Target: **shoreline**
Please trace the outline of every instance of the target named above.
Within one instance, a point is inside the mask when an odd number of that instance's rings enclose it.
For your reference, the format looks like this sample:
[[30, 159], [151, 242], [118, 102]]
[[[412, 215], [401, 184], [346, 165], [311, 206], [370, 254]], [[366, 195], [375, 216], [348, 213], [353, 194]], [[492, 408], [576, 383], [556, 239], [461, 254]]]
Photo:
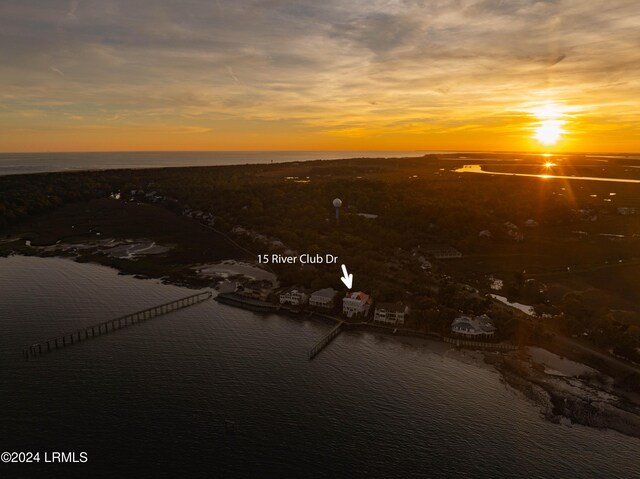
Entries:
[[[640, 438], [640, 405], [581, 379], [581, 375], [570, 375], [558, 377], [539, 371], [544, 368], [544, 363], [535, 362], [527, 348], [510, 351], [486, 350], [476, 347], [462, 348], [446, 341], [444, 336], [436, 334], [397, 328], [387, 327], [366, 322], [350, 323], [344, 321], [344, 330], [350, 332], [365, 332], [404, 339], [414, 343], [426, 341], [440, 345], [442, 355], [453, 351], [457, 353], [457, 359], [479, 367], [487, 367], [500, 375], [502, 381], [514, 390], [522, 394], [527, 401], [536, 406], [544, 419], [555, 424], [569, 426], [576, 424], [598, 429], [611, 429], [631, 437]], [[277, 307], [268, 311], [253, 311], [259, 314], [281, 314], [296, 319], [307, 319], [335, 323], [343, 321], [337, 317], [315, 312], [293, 311], [288, 307]], [[578, 383], [572, 385], [572, 391], [561, 387], [562, 381]], [[613, 396], [609, 401], [598, 397], [605, 395]]]
[[[361, 332], [381, 335], [411, 342], [428, 342], [441, 345], [441, 354], [458, 353], [459, 359], [479, 367], [487, 367], [499, 374], [502, 381], [514, 390], [522, 394], [527, 401], [536, 406], [544, 419], [553, 423], [569, 425], [574, 423], [598, 429], [611, 429], [631, 437], [640, 438], [640, 404], [618, 397], [617, 401], [623, 406], [618, 408], [614, 403], [595, 400], [587, 394], [578, 390], [568, 391], [561, 388], [548, 377], [535, 370], [539, 365], [530, 358], [522, 359], [523, 350], [509, 351], [483, 350], [477, 347], [463, 348], [444, 341], [444, 337], [438, 334], [390, 327], [363, 322], [344, 322], [345, 330], [349, 332]], [[133, 276], [138, 279], [155, 279], [163, 283], [195, 290], [209, 288], [215, 291], [214, 300], [226, 293], [218, 293], [214, 287], [218, 280], [191, 277], [164, 275], [147, 275], [123, 270], [111, 264], [100, 262], [94, 257], [87, 260], [79, 255], [61, 254], [40, 251], [38, 247], [31, 247], [31, 252], [15, 251], [1, 256], [34, 256], [42, 258], [51, 257], [66, 259], [109, 267], [115, 270], [120, 274]], [[259, 307], [269, 303], [274, 307], [255, 311], [256, 314], [280, 314], [295, 320], [313, 320], [333, 325], [342, 320], [336, 317], [316, 311], [293, 310], [287, 306], [279, 307], [272, 303], [259, 302]], [[603, 388], [599, 389], [591, 386], [591, 391], [608, 392]], [[239, 305], [226, 303], [230, 306], [239, 307]], [[518, 366], [514, 368], [514, 361], [519, 362]]]

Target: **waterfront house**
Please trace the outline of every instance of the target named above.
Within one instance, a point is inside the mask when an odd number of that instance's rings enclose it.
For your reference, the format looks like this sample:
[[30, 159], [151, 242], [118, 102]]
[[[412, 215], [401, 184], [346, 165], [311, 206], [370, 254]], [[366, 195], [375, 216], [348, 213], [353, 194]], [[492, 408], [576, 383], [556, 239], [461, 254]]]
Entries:
[[284, 291], [280, 294], [279, 299], [281, 304], [290, 304], [296, 306], [301, 305], [307, 303], [308, 296], [304, 290], [300, 288], [293, 287]]
[[371, 297], [367, 294], [363, 292], [350, 292], [343, 299], [343, 314], [349, 318], [360, 315], [365, 316], [368, 314], [372, 301]]
[[405, 321], [405, 316], [408, 312], [408, 307], [406, 307], [401, 303], [385, 303], [383, 302], [376, 305], [374, 316], [374, 322], [384, 323], [390, 325], [396, 325], [403, 326]]
[[487, 338], [492, 337], [495, 333], [496, 329], [491, 319], [487, 315], [483, 315], [474, 317], [464, 315], [456, 318], [451, 325], [451, 330], [454, 334], [470, 338]]
[[263, 301], [266, 301], [273, 289], [273, 286], [271, 282], [266, 280], [260, 281], [251, 281], [242, 285], [237, 292], [239, 295]]
[[325, 288], [316, 291], [312, 293], [309, 299], [309, 305], [315, 307], [326, 309], [331, 309], [334, 305], [334, 299], [338, 292], [332, 288]]

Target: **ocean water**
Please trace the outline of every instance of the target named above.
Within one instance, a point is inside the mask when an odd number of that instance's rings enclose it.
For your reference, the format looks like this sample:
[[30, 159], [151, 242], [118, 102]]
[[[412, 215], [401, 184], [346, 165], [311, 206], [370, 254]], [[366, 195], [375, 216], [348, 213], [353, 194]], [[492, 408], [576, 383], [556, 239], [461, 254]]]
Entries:
[[[640, 441], [612, 431], [556, 425], [544, 421], [535, 407], [503, 383], [497, 373], [481, 366], [464, 363], [443, 351], [440, 343], [406, 341], [364, 333], [343, 333], [313, 361], [306, 361], [306, 352], [331, 326], [298, 318], [254, 314], [210, 301], [28, 361], [22, 360], [21, 349], [32, 342], [190, 294], [194, 291], [121, 275], [110, 268], [63, 259], [12, 256], [0, 260], [0, 451], [87, 452], [86, 464], [0, 464], [0, 477], [57, 477], [64, 472], [74, 477], [135, 477], [171, 477], [366, 477], [389, 478], [431, 477], [552, 478], [638, 478]], [[227, 419], [236, 422], [233, 434], [225, 429]]]
[[204, 166], [275, 163], [323, 159], [325, 160], [364, 157], [398, 157], [421, 156], [427, 153], [439, 153], [424, 151], [268, 151], [258, 151], [254, 152], [242, 151], [182, 152], [98, 152], [76, 153], [0, 153], [0, 175], [37, 173], [42, 172], [137, 168]]

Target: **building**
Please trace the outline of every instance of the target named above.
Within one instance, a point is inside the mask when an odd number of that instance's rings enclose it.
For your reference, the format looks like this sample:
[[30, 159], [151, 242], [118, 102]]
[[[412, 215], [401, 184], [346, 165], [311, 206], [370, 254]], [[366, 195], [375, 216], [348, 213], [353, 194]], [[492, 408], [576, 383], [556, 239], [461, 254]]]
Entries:
[[334, 307], [335, 304], [334, 299], [338, 292], [332, 288], [325, 288], [316, 291], [312, 293], [308, 301], [310, 306], [326, 309], [330, 309]]
[[372, 301], [371, 297], [367, 294], [362, 292], [355, 292], [349, 293], [343, 298], [343, 314], [349, 318], [360, 315], [365, 316], [368, 314]]
[[235, 293], [238, 289], [238, 283], [234, 281], [223, 281], [218, 284], [217, 288], [220, 293]]
[[279, 298], [281, 304], [290, 304], [296, 306], [306, 304], [308, 299], [308, 296], [304, 290], [300, 288], [293, 287], [286, 290], [280, 294]]
[[447, 245], [429, 245], [421, 249], [428, 254], [437, 259], [444, 259], [457, 258], [462, 257], [462, 253], [455, 248], [451, 246]]
[[244, 284], [238, 289], [237, 294], [247, 297], [260, 300], [262, 301], [266, 301], [273, 289], [272, 283], [266, 280], [260, 281], [252, 281]]
[[386, 324], [402, 326], [405, 321], [405, 316], [408, 312], [408, 307], [406, 307], [401, 303], [378, 303], [375, 310], [374, 318], [374, 322], [380, 322]]
[[453, 321], [451, 325], [451, 331], [455, 334], [471, 338], [485, 338], [492, 337], [496, 330], [492, 320], [486, 315], [483, 315], [474, 317], [466, 316], [460, 316]]

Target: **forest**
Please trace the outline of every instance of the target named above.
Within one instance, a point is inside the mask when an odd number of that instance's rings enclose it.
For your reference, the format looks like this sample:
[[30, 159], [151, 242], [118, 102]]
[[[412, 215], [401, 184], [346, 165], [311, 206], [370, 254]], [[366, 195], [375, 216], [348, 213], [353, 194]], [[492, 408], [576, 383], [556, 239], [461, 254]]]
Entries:
[[[611, 194], [613, 186], [595, 182], [565, 182], [525, 178], [457, 173], [460, 162], [446, 156], [404, 159], [358, 159], [257, 165], [56, 173], [0, 177], [0, 231], [7, 231], [26, 218], [41, 215], [65, 204], [120, 194], [121, 201], [152, 202], [183, 215], [185, 210], [205, 212], [215, 218], [215, 227], [255, 254], [288, 251], [337, 255], [356, 275], [355, 288], [369, 292], [379, 301], [403, 301], [413, 307], [408, 326], [418, 330], [444, 331], [459, 311], [481, 314], [489, 311], [497, 320], [501, 337], [523, 337], [530, 342], [540, 330], [534, 323], [526, 328], [486, 298], [490, 275], [499, 275], [505, 283], [501, 294], [534, 306], [551, 329], [564, 334], [580, 336], [627, 359], [639, 362], [640, 324], [638, 297], [611, 281], [603, 281], [595, 267], [619, 261], [632, 266], [623, 278], [626, 284], [640, 269], [632, 269], [639, 244], [640, 223], [637, 217], [616, 215], [616, 206], [640, 204], [634, 185], [615, 184], [615, 196]], [[312, 289], [341, 286], [336, 266], [277, 265], [273, 267], [283, 284], [298, 284]], [[462, 259], [442, 260], [430, 256], [428, 247], [435, 244], [456, 247], [463, 255]], [[503, 171], [512, 171], [518, 164], [480, 157], [466, 160]], [[567, 159], [566, 170], [588, 175], [595, 167], [580, 157], [581, 168]], [[332, 199], [342, 199], [340, 222], [336, 221]], [[600, 233], [615, 233], [623, 238], [614, 241], [600, 237]]]

